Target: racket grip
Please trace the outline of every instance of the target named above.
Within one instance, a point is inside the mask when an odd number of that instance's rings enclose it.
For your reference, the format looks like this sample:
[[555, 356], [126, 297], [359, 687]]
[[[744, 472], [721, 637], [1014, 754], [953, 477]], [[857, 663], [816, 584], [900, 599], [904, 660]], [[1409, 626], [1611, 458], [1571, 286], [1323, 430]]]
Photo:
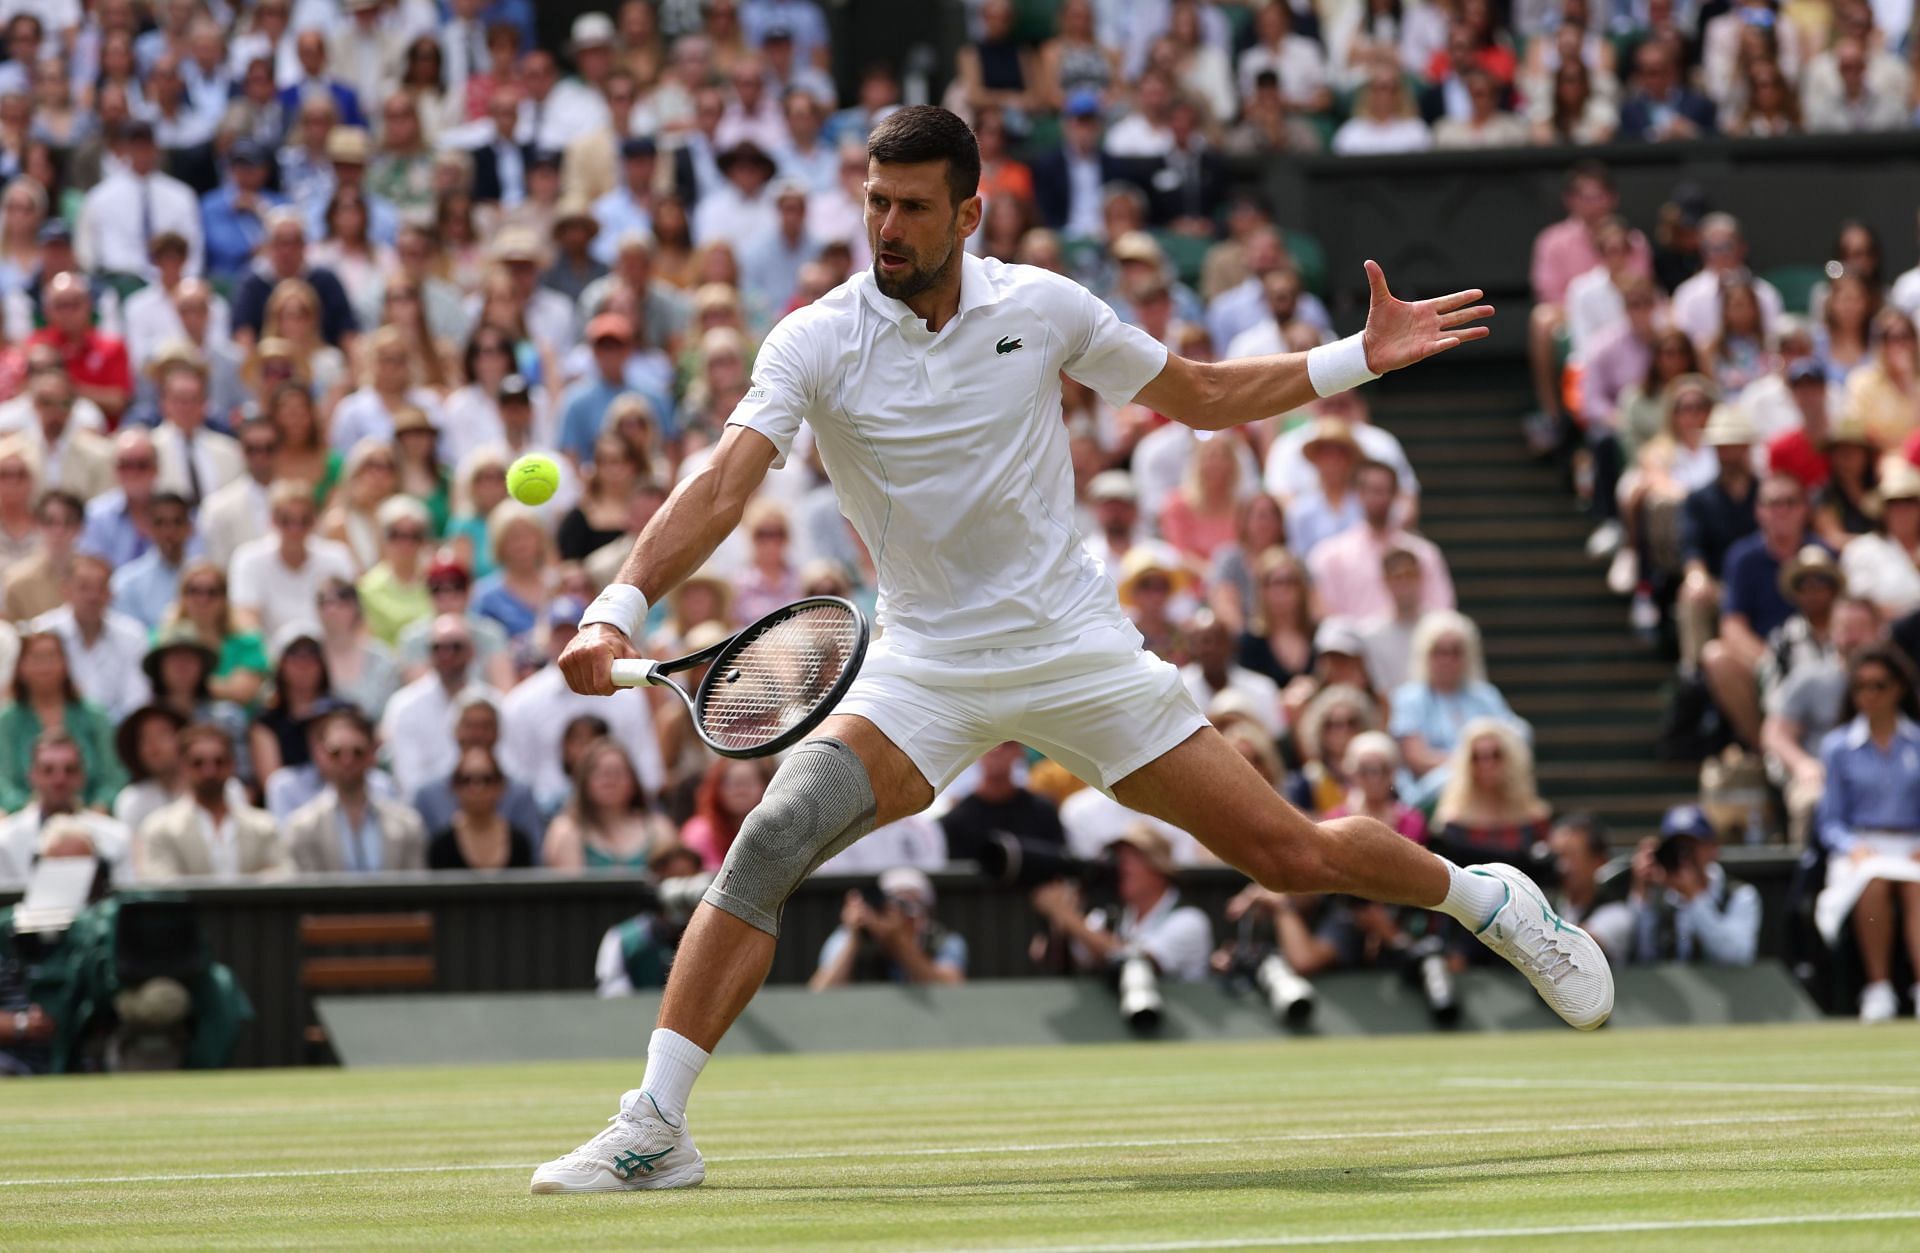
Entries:
[[636, 687], [649, 685], [654, 682], [657, 663], [643, 659], [626, 658], [616, 660], [612, 663], [611, 680], [616, 687]]

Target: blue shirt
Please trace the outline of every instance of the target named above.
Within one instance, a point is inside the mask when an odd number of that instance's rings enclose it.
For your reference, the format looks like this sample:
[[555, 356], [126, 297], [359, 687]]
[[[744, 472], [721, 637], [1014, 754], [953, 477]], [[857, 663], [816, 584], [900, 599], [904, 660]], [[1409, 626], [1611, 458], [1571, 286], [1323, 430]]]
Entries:
[[1723, 613], [1737, 613], [1743, 615], [1754, 632], [1763, 638], [1794, 615], [1795, 609], [1779, 587], [1781, 561], [1768, 551], [1762, 534], [1757, 531], [1735, 542], [1727, 549], [1723, 573]]
[[604, 424], [606, 414], [614, 399], [630, 390], [623, 381], [619, 384], [610, 384], [596, 375], [577, 382], [568, 389], [563, 400], [559, 439], [559, 447], [583, 464], [591, 461], [595, 442]]
[[1449, 752], [1457, 745], [1461, 731], [1472, 720], [1483, 717], [1495, 718], [1513, 727], [1525, 737], [1530, 738], [1530, 727], [1511, 710], [1496, 687], [1486, 681], [1470, 681], [1453, 693], [1440, 693], [1427, 684], [1410, 682], [1399, 687], [1392, 695], [1392, 713], [1389, 730], [1396, 739], [1416, 734], [1429, 746], [1439, 752]]
[[537, 609], [523, 602], [509, 590], [500, 574], [496, 573], [475, 582], [470, 611], [487, 617], [500, 624], [510, 637], [521, 637], [532, 631], [537, 623]]
[[76, 546], [77, 551], [103, 558], [116, 568], [127, 565], [149, 550], [151, 543], [138, 529], [131, 516], [123, 489], [115, 488], [96, 497], [86, 504], [84, 527]]
[[[115, 570], [111, 578], [112, 608], [134, 618], [150, 630], [158, 626], [167, 609], [177, 598], [182, 566], [168, 566], [158, 548], [150, 548], [145, 554]], [[201, 546], [197, 536], [190, 540], [183, 557], [182, 564], [198, 555]]]
[[345, 870], [352, 872], [378, 872], [382, 867], [383, 838], [373, 805], [369, 802], [364, 806], [362, 819], [356, 828], [343, 804], [337, 810], [337, 828], [342, 850], [342, 864]]
[[[211, 277], [238, 278], [244, 274], [264, 236], [264, 226], [260, 215], [251, 211], [242, 212], [234, 207], [235, 190], [230, 181], [202, 198], [201, 205], [206, 270]], [[287, 202], [273, 192], [261, 192], [259, 202], [267, 208], [279, 207]]]
[[633, 197], [626, 187], [621, 186], [594, 201], [592, 212], [601, 229], [589, 249], [589, 255], [603, 264], [611, 266], [615, 261], [621, 236], [629, 232], [636, 231], [652, 236], [652, 221], [650, 212]]
[[1846, 854], [1859, 834], [1878, 832], [1920, 834], [1920, 728], [1902, 716], [1885, 751], [1872, 741], [1865, 716], [1833, 729], [1822, 741], [1820, 755], [1827, 782], [1817, 813], [1817, 830], [1821, 841], [1831, 855]]

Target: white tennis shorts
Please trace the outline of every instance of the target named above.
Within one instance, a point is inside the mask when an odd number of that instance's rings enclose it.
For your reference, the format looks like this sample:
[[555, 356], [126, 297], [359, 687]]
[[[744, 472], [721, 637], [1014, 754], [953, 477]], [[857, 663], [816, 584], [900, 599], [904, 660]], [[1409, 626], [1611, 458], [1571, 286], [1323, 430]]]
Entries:
[[857, 678], [834, 712], [859, 715], [873, 723], [912, 760], [937, 793], [989, 748], [1011, 739], [1036, 749], [1109, 796], [1115, 783], [1175, 747], [1207, 723], [1172, 665], [1143, 648], [1140, 635], [1131, 625], [1095, 627], [1076, 641], [1062, 645], [979, 650], [933, 659], [900, 656], [876, 640]]

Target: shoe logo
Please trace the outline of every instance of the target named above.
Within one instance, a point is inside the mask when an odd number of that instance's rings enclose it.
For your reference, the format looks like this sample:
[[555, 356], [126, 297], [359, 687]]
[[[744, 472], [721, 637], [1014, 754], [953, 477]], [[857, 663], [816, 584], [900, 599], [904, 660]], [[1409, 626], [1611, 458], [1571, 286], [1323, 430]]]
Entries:
[[1000, 355], [1005, 355], [1019, 350], [1023, 347], [1021, 338], [1013, 337], [1003, 337], [996, 343], [996, 352]]
[[639, 1154], [629, 1150], [615, 1156], [612, 1161], [612, 1172], [623, 1181], [632, 1179], [636, 1173], [652, 1173], [655, 1168], [654, 1163], [674, 1150], [670, 1147], [651, 1154]]

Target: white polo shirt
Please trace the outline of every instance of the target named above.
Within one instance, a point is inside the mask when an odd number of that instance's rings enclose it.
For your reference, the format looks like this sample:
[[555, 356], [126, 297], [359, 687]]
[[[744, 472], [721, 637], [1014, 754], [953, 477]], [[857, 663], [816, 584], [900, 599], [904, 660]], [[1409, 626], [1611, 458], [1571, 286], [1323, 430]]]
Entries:
[[890, 650], [909, 656], [934, 657], [972, 650], [1059, 644], [1094, 627], [1125, 624], [1113, 586], [1087, 551], [1075, 525], [1073, 481], [1058, 380], [1061, 371], [1096, 390], [1110, 406], [1125, 405], [1166, 366], [1166, 347], [1120, 320], [1085, 288], [1045, 270], [966, 255], [962, 261], [959, 313], [936, 335], [903, 303], [880, 294], [869, 270], [779, 322], [759, 350], [748, 394], [728, 420], [766, 435], [784, 459], [802, 422], [810, 424], [841, 508], [874, 557], [880, 590], [878, 614]]

